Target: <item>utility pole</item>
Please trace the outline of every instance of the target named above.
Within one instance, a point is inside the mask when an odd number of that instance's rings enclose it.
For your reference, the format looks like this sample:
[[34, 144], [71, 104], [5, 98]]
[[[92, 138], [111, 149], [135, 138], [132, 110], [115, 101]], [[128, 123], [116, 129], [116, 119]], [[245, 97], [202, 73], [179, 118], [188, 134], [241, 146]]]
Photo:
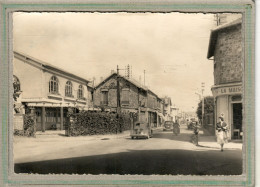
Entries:
[[119, 68], [117, 64], [117, 114], [120, 114], [121, 112], [120, 95], [120, 90], [119, 75]]
[[203, 92], [205, 88], [205, 84], [203, 81], [201, 84], [202, 90], [201, 88], [202, 96], [202, 127], [204, 124], [204, 99]]

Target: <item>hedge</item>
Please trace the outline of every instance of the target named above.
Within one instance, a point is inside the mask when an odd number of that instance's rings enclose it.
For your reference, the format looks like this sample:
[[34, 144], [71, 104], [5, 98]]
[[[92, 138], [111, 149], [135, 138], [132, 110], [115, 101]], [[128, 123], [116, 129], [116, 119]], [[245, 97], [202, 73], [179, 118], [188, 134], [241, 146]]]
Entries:
[[35, 137], [35, 132], [36, 134], [35, 129], [36, 131], [35, 125], [36, 125], [34, 121], [33, 116], [30, 114], [26, 114], [25, 113], [24, 118], [23, 130], [14, 130], [14, 135], [20, 136]]
[[115, 113], [99, 112], [84, 111], [79, 113], [73, 114], [70, 116], [74, 119], [73, 122], [68, 124], [68, 135], [71, 136], [90, 135], [111, 134], [121, 133], [121, 132], [126, 130], [130, 130], [131, 126], [131, 118], [135, 119], [137, 117], [132, 113], [128, 113], [119, 115]]

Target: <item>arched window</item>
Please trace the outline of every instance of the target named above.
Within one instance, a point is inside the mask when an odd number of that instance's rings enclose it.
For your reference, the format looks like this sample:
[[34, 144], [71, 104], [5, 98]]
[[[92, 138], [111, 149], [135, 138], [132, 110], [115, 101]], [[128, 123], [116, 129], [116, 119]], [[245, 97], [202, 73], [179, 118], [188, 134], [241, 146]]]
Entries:
[[13, 76], [13, 81], [14, 93], [15, 93], [21, 90], [20, 83], [19, 79], [14, 75]]
[[58, 94], [59, 90], [59, 86], [57, 77], [53, 76], [52, 76], [49, 82], [49, 92], [54, 94]]
[[67, 81], [65, 87], [65, 96], [69, 97], [73, 97], [72, 92], [72, 85], [71, 81]]
[[77, 96], [79, 96], [76, 98], [80, 99], [83, 99], [84, 95], [83, 90], [83, 86], [81, 85], [79, 85], [78, 92]]

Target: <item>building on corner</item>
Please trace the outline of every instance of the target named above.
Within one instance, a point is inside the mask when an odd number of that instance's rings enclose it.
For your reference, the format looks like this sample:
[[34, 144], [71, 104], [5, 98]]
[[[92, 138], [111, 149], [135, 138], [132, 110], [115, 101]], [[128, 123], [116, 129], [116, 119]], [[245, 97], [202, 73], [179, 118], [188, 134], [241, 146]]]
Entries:
[[26, 110], [34, 109], [36, 113], [36, 131], [45, 131], [54, 127], [58, 129], [64, 129], [65, 120], [69, 107], [73, 108], [77, 110], [90, 110], [93, 106], [93, 88], [89, 85], [89, 81], [85, 79], [47, 63], [19, 52], [14, 52], [13, 69], [14, 80], [19, 86], [21, 93], [16, 103], [16, 109], [20, 110], [21, 113], [26, 113]]
[[242, 138], [243, 133], [242, 116], [243, 111], [242, 98], [243, 100], [242, 91], [243, 88], [242, 83], [242, 78], [243, 74], [242, 67], [243, 62], [242, 49], [242, 20], [241, 18], [234, 21], [219, 26], [211, 31], [209, 44], [207, 58], [213, 60], [214, 68], [214, 84], [212, 87], [212, 92], [214, 97], [215, 109], [215, 126], [218, 121], [218, 117], [222, 116], [227, 123], [228, 123], [230, 128], [229, 135], [230, 139], [238, 138]]

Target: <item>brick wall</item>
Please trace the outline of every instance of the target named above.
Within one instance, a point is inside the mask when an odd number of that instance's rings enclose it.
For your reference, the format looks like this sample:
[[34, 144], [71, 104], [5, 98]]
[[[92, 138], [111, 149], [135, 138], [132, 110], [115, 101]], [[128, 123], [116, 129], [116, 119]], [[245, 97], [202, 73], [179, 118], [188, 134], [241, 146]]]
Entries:
[[116, 83], [117, 85], [116, 79], [117, 78], [113, 77], [110, 79], [105, 83], [99, 87], [94, 92], [94, 105], [97, 106], [101, 106], [102, 97], [102, 93], [101, 90], [104, 89], [108, 89], [108, 106], [112, 107], [116, 107], [117, 106], [117, 102], [116, 98], [117, 96]]
[[148, 94], [148, 103], [147, 104], [148, 108], [156, 109], [157, 107], [157, 98], [153, 95], [149, 93]]
[[215, 85], [228, 83], [241, 82], [242, 80], [242, 44], [241, 25], [237, 25], [223, 30], [219, 32], [215, 49], [214, 58], [215, 62], [214, 67], [214, 75]]
[[[117, 105], [117, 89], [116, 84], [117, 86], [116, 76], [113, 76], [102, 85], [95, 90], [94, 93], [94, 105], [97, 106], [101, 106], [102, 96], [102, 90], [104, 90], [104, 89], [108, 91], [108, 102], [107, 107], [116, 107]], [[122, 109], [123, 107], [130, 108], [138, 108], [138, 88], [124, 80], [125, 79], [121, 79], [120, 82], [120, 87], [121, 103]], [[124, 88], [129, 88], [129, 104], [123, 104], [122, 101], [122, 89]]]

